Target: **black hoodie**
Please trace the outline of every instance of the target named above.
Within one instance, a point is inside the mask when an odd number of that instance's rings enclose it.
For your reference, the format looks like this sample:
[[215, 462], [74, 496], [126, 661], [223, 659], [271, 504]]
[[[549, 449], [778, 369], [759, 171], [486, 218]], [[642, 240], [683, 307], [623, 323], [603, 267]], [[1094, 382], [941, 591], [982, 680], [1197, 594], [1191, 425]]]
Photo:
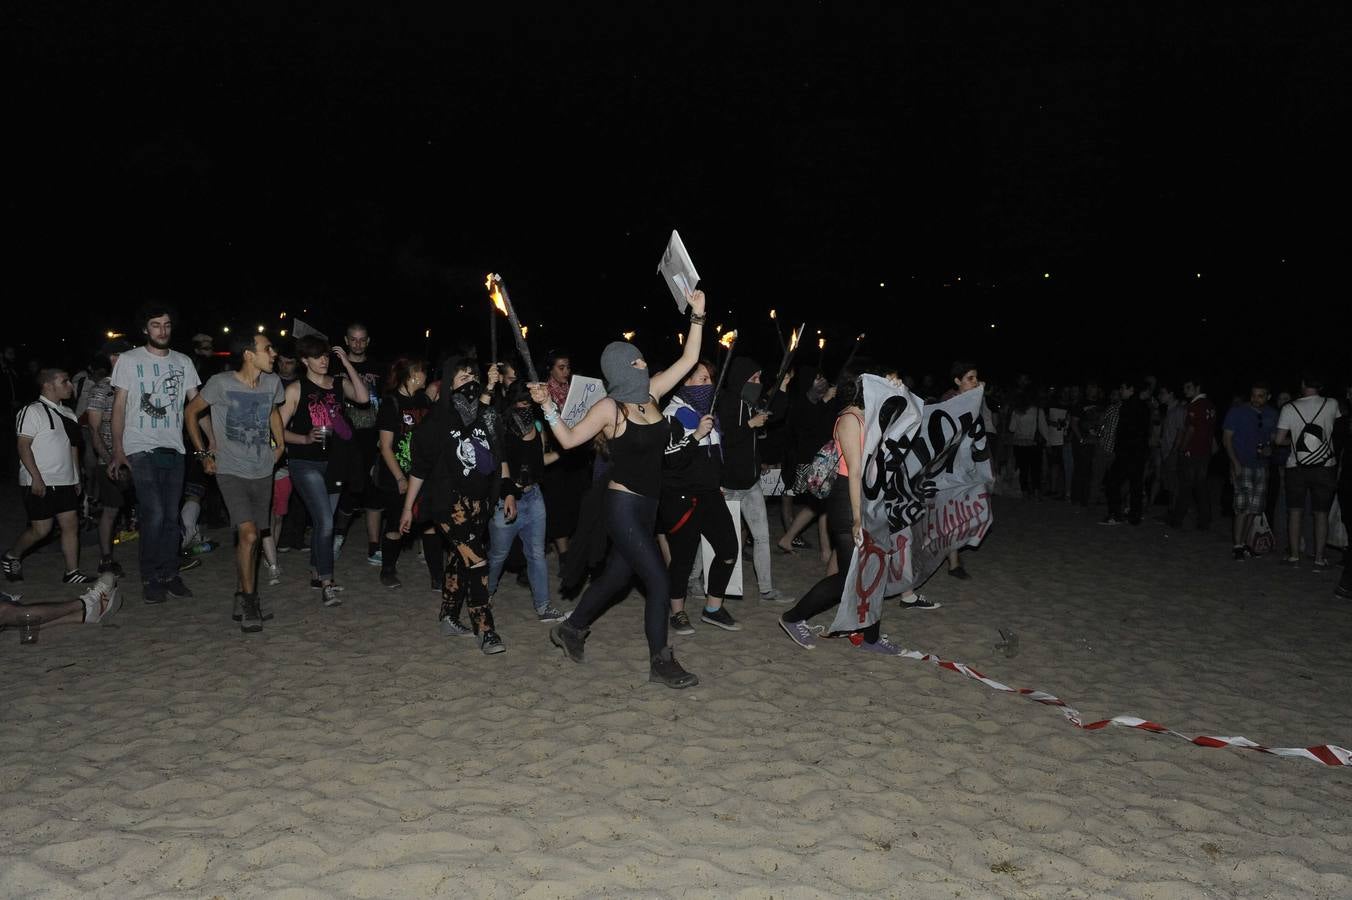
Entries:
[[[759, 443], [763, 437], [762, 429], [752, 429], [746, 424], [752, 416], [752, 407], [742, 399], [742, 389], [761, 368], [757, 361], [744, 357], [736, 357], [730, 362], [727, 377], [717, 404], [717, 413], [723, 433], [723, 458], [721, 487], [731, 490], [746, 490], [755, 485], [760, 477]], [[779, 391], [771, 404], [770, 411], [771, 416], [782, 416], [787, 408], [787, 398]]]

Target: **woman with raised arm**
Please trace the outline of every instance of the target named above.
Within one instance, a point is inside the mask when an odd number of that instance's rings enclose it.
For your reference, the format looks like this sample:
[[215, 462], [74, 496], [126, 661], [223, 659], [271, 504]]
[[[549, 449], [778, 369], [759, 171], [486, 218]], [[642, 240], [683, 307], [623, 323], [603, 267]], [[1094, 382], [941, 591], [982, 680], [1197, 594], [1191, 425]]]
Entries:
[[583, 662], [585, 641], [593, 622], [613, 604], [635, 573], [643, 583], [646, 596], [644, 622], [650, 657], [650, 680], [678, 689], [697, 685], [698, 677], [680, 667], [667, 643], [669, 590], [666, 570], [654, 536], [661, 482], [662, 460], [673, 433], [658, 404], [658, 398], [674, 390], [699, 360], [705, 316], [705, 295], [697, 290], [690, 296], [690, 328], [681, 358], [670, 368], [650, 377], [640, 351], [628, 342], [613, 342], [606, 347], [600, 360], [609, 395], [596, 403], [572, 429], [563, 422], [545, 384], [530, 384], [531, 398], [543, 408], [545, 420], [556, 442], [565, 449], [582, 445], [598, 434], [604, 435], [612, 457], [606, 504], [607, 530], [613, 546], [602, 575], [591, 583], [569, 618], [550, 630], [551, 641], [576, 662]]

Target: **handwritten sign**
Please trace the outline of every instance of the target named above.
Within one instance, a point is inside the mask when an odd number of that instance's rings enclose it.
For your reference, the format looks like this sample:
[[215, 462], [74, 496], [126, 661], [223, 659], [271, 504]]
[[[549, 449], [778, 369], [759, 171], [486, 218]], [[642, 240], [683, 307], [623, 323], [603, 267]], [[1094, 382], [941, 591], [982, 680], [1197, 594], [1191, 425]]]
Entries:
[[982, 414], [983, 388], [971, 390], [942, 403], [927, 405], [903, 386], [894, 386], [874, 375], [863, 376], [866, 425], [861, 515], [864, 545], [854, 553], [839, 609], [831, 627], [833, 631], [855, 631], [879, 621], [884, 598], [921, 585], [944, 560], [951, 549], [979, 545], [992, 523], [990, 446]]
[[688, 297], [696, 289], [700, 278], [688, 253], [677, 231], [673, 231], [656, 271], [662, 275], [676, 302], [681, 313], [685, 313], [688, 307]]
[[560, 412], [561, 419], [569, 428], [574, 427], [594, 404], [607, 395], [603, 383], [600, 379], [583, 376], [574, 375], [571, 380], [570, 388]]

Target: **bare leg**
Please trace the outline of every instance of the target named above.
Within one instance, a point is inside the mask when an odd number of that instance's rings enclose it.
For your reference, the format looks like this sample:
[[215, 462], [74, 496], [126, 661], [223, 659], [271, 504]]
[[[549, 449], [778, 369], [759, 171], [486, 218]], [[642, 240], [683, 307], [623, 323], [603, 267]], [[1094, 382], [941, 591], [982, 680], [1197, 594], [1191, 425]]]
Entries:
[[383, 509], [366, 509], [366, 529], [368, 537], [368, 543], [379, 545], [381, 541], [381, 528], [383, 513]]
[[793, 518], [782, 537], [776, 544], [779, 548], [788, 552], [793, 552], [792, 542], [811, 522], [816, 513], [810, 508], [802, 508]]
[[57, 521], [61, 529], [60, 542], [67, 572], [78, 570], [79, 554], [79, 513], [73, 510], [57, 514]]
[[566, 555], [569, 551], [569, 538], [565, 537], [559, 537], [555, 539], [555, 546], [557, 551], [560, 556]]
[[1233, 520], [1232, 531], [1233, 546], [1237, 547], [1243, 545], [1245, 536], [1252, 518], [1252, 514], [1242, 513], [1236, 513]]
[[270, 525], [269, 534], [262, 538], [261, 542], [263, 558], [269, 567], [277, 567], [277, 535], [281, 526], [281, 517], [273, 511], [270, 515]]
[[1300, 555], [1300, 543], [1302, 528], [1303, 508], [1288, 510], [1288, 528], [1287, 532], [1288, 548], [1288, 558], [1294, 560], [1298, 559]]
[[33, 546], [47, 537], [52, 529], [55, 519], [46, 519], [31, 522], [28, 527], [19, 537], [8, 555], [13, 558], [20, 558], [28, 552]]
[[[6, 595], [0, 600], [0, 626], [20, 626], [25, 616], [38, 615], [40, 624], [50, 625], [83, 624], [85, 620], [85, 603], [80, 599], [65, 601], [24, 604], [14, 601]], [[111, 596], [103, 596], [100, 601], [100, 613], [106, 611], [111, 600]]]
[[793, 497], [786, 491], [780, 495], [780, 507], [781, 527], [787, 531], [795, 517], [793, 513]]
[[246, 594], [254, 594], [256, 590], [256, 579], [259, 538], [257, 525], [251, 521], [245, 521], [238, 526], [238, 543], [236, 549], [236, 559], [238, 579], [241, 591]]

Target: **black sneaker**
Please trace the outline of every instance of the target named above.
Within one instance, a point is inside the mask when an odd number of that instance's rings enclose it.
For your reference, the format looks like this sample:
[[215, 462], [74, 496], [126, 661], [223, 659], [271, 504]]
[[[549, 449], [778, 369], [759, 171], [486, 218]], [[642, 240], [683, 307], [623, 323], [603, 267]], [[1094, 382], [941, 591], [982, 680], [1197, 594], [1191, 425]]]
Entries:
[[482, 652], [487, 655], [492, 655], [504, 652], [506, 648], [501, 638], [495, 631], [490, 629], [484, 632], [480, 639], [480, 647]]
[[796, 549], [808, 549], [812, 546], [802, 537], [798, 536], [791, 541], [791, 546]]
[[1232, 548], [1232, 556], [1235, 561], [1245, 561], [1248, 557], [1246, 553], [1247, 547], [1236, 546]]
[[193, 596], [193, 592], [185, 585], [180, 576], [176, 575], [171, 579], [164, 583], [164, 587], [168, 594], [175, 598], [188, 598]]
[[671, 647], [666, 647], [650, 658], [650, 682], [663, 684], [674, 689], [681, 689], [696, 686], [699, 682], [698, 676], [687, 671], [676, 661]]
[[715, 626], [727, 631], [738, 631], [742, 628], [734, 619], [724, 606], [716, 610], [703, 609], [701, 616], [701, 621]]
[[[245, 595], [241, 592], [237, 592], [234, 596], [234, 600], [232, 614], [232, 620], [240, 623], [243, 619], [243, 603], [242, 599]], [[270, 608], [264, 603], [263, 598], [259, 597], [258, 601], [261, 620], [265, 622], [273, 619], [274, 615]]]
[[240, 625], [242, 633], [255, 633], [263, 630], [263, 619], [260, 601], [256, 594], [236, 594], [241, 603], [242, 617]]
[[120, 564], [110, 557], [105, 557], [100, 560], [97, 570], [99, 574], [110, 572], [120, 578], [125, 574]]
[[943, 604], [929, 600], [922, 594], [916, 593], [911, 600], [902, 599], [899, 604], [902, 609], [925, 610], [932, 610], [940, 608]]
[[181, 556], [176, 570], [180, 573], [194, 569], [202, 565], [202, 561], [199, 557], [193, 556]]
[[0, 571], [2, 571], [7, 581], [14, 582], [18, 582], [23, 581], [22, 564], [20, 559], [7, 554], [0, 558]]
[[143, 596], [145, 604], [154, 605], [162, 604], [166, 602], [168, 595], [164, 584], [160, 582], [148, 582], [143, 585]]
[[671, 616], [670, 621], [670, 627], [676, 634], [683, 635], [692, 635], [696, 632], [686, 611], [680, 611]]
[[576, 628], [569, 621], [565, 620], [552, 628], [550, 632], [551, 643], [564, 650], [565, 654], [575, 662], [580, 663], [584, 662], [584, 647], [589, 631]]
[[395, 571], [381, 570], [379, 577], [380, 584], [384, 587], [393, 589], [401, 587], [402, 583], [398, 577]]
[[66, 572], [62, 578], [62, 584], [77, 584], [89, 582], [95, 579], [77, 569]]

